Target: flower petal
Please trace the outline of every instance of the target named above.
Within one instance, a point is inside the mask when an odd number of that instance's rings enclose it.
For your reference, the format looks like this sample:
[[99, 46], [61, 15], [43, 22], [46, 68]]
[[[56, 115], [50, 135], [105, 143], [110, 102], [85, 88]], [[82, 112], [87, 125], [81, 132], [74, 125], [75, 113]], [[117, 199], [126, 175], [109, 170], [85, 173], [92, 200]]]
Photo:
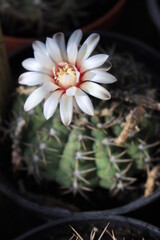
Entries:
[[22, 63], [22, 66], [27, 70], [33, 71], [31, 70], [35, 71], [39, 71], [40, 67], [41, 68], [43, 67], [34, 59], [36, 58], [27, 58], [29, 59], [25, 59]]
[[44, 104], [44, 108], [43, 111], [44, 115], [47, 120], [51, 117], [52, 117], [55, 112], [59, 102], [59, 100], [63, 92], [63, 90], [58, 90], [54, 92], [46, 99], [46, 100]]
[[67, 51], [68, 59], [69, 63], [73, 64], [74, 66], [77, 58], [78, 50], [78, 46], [82, 38], [82, 34], [83, 35], [81, 30], [79, 29], [75, 31], [74, 31], [70, 37], [68, 41], [67, 47]]
[[53, 39], [51, 38], [47, 38], [46, 43], [46, 45], [47, 51], [50, 56], [56, 63], [61, 62], [62, 62], [62, 59], [61, 52], [55, 37], [53, 35]]
[[34, 41], [32, 45], [32, 46], [34, 50], [35, 51], [39, 51], [45, 54], [46, 54], [46, 47], [44, 43], [40, 41]]
[[87, 82], [82, 83], [80, 87], [82, 89], [89, 94], [95, 97], [103, 100], [107, 100], [111, 98], [111, 96], [109, 92], [103, 87], [98, 84], [97, 84], [93, 82], [89, 82], [85, 81]]
[[25, 103], [24, 108], [25, 111], [29, 111], [38, 105], [47, 95], [49, 93], [43, 85], [42, 87], [40, 87], [35, 90], [30, 94]]
[[38, 51], [35, 51], [34, 53], [35, 59], [36, 59], [38, 63], [51, 71], [52, 71], [53, 66], [55, 65], [53, 61], [52, 61], [50, 57], [42, 52]]
[[87, 59], [94, 50], [98, 43], [100, 39], [100, 38], [99, 34], [93, 33], [85, 40], [85, 41], [82, 45], [78, 53], [77, 60], [77, 62], [83, 61]]
[[92, 71], [88, 71], [84, 73], [82, 77], [82, 81], [86, 81], [91, 80], [96, 76], [96, 73], [95, 73], [91, 70]]
[[68, 96], [65, 94], [63, 94], [60, 100], [60, 113], [61, 119], [64, 125], [68, 125], [70, 124], [72, 120], [73, 110], [73, 97], [69, 96]]
[[78, 88], [76, 92], [75, 99], [77, 104], [82, 111], [87, 114], [93, 116], [94, 114], [94, 109], [91, 101], [87, 94], [79, 88]]
[[64, 34], [61, 32], [54, 34], [53, 38], [55, 39], [59, 47], [61, 54], [62, 60], [65, 62], [67, 62], [68, 58], [67, 60], [67, 54], [66, 50], [65, 41]]
[[45, 73], [50, 75], [51, 74], [51, 70], [47, 69], [39, 63], [37, 62], [35, 58], [29, 58], [27, 59], [22, 62], [22, 66], [27, 70], [31, 71], [35, 71]]
[[18, 81], [19, 81], [19, 83], [24, 85], [33, 86], [41, 84], [45, 82], [52, 82], [53, 80], [53, 78], [48, 75], [42, 73], [32, 72], [26, 72], [22, 74], [21, 74]]
[[88, 80], [99, 83], [109, 84], [114, 82], [118, 80], [112, 75], [104, 71], [98, 70], [93, 70], [89, 71], [85, 72], [85, 73], [82, 78], [82, 81], [86, 81]]
[[66, 90], [66, 95], [69, 96], [74, 96], [76, 94], [77, 88], [78, 87], [74, 86], [69, 88]]
[[108, 56], [107, 54], [99, 54], [92, 56], [86, 60], [82, 62], [82, 64], [80, 70], [81, 73], [85, 72], [87, 70], [99, 67], [99, 66], [103, 65], [106, 60], [107, 60]]
[[80, 114], [82, 114], [83, 113], [81, 109], [79, 107], [75, 99], [73, 99], [73, 103], [75, 111]]
[[[99, 68], [97, 68], [97, 70], [101, 70], [106, 71], [110, 70], [112, 66], [111, 62], [108, 61], [108, 60]], [[96, 70], [95, 68], [94, 70]]]
[[52, 82], [45, 82], [43, 85], [48, 92], [54, 91], [58, 89], [59, 87], [59, 86]]

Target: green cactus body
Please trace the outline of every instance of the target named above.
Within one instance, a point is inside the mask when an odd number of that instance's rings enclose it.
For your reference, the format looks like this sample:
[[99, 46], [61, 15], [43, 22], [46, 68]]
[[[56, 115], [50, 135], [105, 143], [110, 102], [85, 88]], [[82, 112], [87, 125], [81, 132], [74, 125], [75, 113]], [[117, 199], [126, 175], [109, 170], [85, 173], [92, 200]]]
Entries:
[[[127, 154], [134, 159], [134, 161], [135, 169], [140, 170], [144, 170], [147, 163], [150, 159], [151, 158], [150, 155], [153, 147], [159, 144], [157, 143], [159, 142], [155, 142], [156, 137], [159, 130], [159, 124], [157, 125], [157, 121], [152, 116], [152, 121], [150, 121], [150, 118], [144, 116], [140, 124], [139, 125], [140, 131], [135, 134], [133, 135], [135, 136], [131, 136], [125, 144], [125, 148], [127, 149]], [[152, 127], [155, 126], [154, 128]]]
[[92, 135], [96, 140], [94, 143], [93, 148], [95, 152], [95, 156], [97, 169], [97, 173], [100, 179], [100, 183], [99, 181], [100, 186], [110, 189], [112, 185], [113, 181], [113, 177], [115, 176], [116, 170], [115, 166], [110, 162], [108, 151], [108, 148], [103, 146], [103, 139], [106, 137], [102, 130], [94, 129], [96, 130], [92, 130]]
[[145, 168], [145, 164], [144, 160], [146, 156], [145, 157], [145, 153], [138, 148], [139, 145], [138, 142], [137, 142], [133, 140], [129, 141], [129, 142], [125, 144], [125, 146], [127, 150], [128, 155], [134, 159], [134, 164], [136, 169], [143, 170]]
[[[69, 133], [67, 134], [69, 135], [68, 138], [67, 142], [64, 146], [64, 149], [62, 154], [60, 166], [57, 172], [56, 178], [58, 182], [67, 186], [72, 186], [74, 175], [73, 177], [73, 172], [75, 168], [76, 158], [76, 153], [80, 151], [80, 149], [78, 139], [78, 135], [81, 134], [81, 131], [79, 131], [75, 129], [76, 130], [73, 130]], [[65, 182], [64, 180], [65, 178]]]
[[[63, 187], [75, 193], [85, 190], [88, 191], [93, 188], [98, 186], [109, 190], [116, 189], [124, 190], [125, 186], [135, 181], [134, 177], [138, 171], [144, 171], [146, 165], [151, 158], [152, 147], [156, 146], [160, 143], [154, 141], [155, 134], [158, 134], [159, 124], [153, 132], [151, 129], [152, 122], [144, 117], [139, 124], [139, 130], [133, 129], [122, 147], [115, 144], [115, 139], [120, 135], [124, 128], [123, 123], [131, 109], [127, 108], [125, 112], [123, 107], [122, 112], [125, 113], [125, 117], [117, 118], [121, 114], [117, 113], [119, 107], [109, 115], [102, 116], [103, 109], [102, 105], [98, 105], [98, 110], [95, 117], [87, 117], [75, 115], [73, 123], [70, 127], [66, 127], [61, 123], [59, 113], [55, 113], [53, 118], [46, 121], [43, 115], [42, 106], [37, 106], [33, 112], [25, 113], [23, 109], [24, 99], [27, 97], [23, 95], [18, 95], [13, 107], [13, 116], [11, 128], [14, 150], [21, 148], [21, 152], [22, 160], [27, 168], [29, 173], [35, 176], [40, 180], [51, 181], [55, 181]], [[22, 129], [18, 131], [19, 128], [17, 119], [24, 119], [25, 124], [21, 127]]]
[[[60, 129], [59, 127], [59, 117], [57, 113], [56, 112], [57, 117], [54, 118], [43, 122], [39, 129], [35, 128], [36, 132], [34, 130], [34, 135], [35, 135], [32, 139], [32, 143], [29, 148], [25, 148], [24, 153], [24, 157], [28, 162], [29, 160], [29, 164], [33, 164], [32, 162], [35, 158], [35, 163], [37, 168], [38, 174], [40, 178], [50, 181], [55, 180], [55, 176], [57, 171], [58, 165], [59, 167], [60, 155], [62, 154], [63, 148], [64, 145], [67, 140], [67, 136], [68, 132], [67, 129], [63, 126], [62, 125]], [[29, 138], [25, 141], [30, 142]], [[43, 116], [42, 112], [39, 116]]]
[[[86, 153], [89, 153], [88, 152], [92, 153], [92, 146], [91, 141], [89, 145], [89, 142], [85, 141], [85, 145], [87, 149], [87, 152], [86, 151], [86, 149], [84, 149], [80, 140], [81, 136], [83, 138], [84, 130], [80, 128], [81, 129], [73, 129], [69, 134], [68, 140], [64, 147], [63, 153], [61, 159], [59, 168], [57, 172], [56, 179], [58, 182], [65, 186], [71, 187], [74, 182], [76, 179], [82, 184], [92, 186], [95, 181], [94, 179], [89, 179], [89, 183], [88, 184], [88, 179], [86, 179], [86, 175], [88, 178], [88, 172], [90, 172], [89, 169], [91, 170], [95, 168], [95, 164], [91, 157], [87, 157]], [[84, 173], [82, 177], [82, 172]]]

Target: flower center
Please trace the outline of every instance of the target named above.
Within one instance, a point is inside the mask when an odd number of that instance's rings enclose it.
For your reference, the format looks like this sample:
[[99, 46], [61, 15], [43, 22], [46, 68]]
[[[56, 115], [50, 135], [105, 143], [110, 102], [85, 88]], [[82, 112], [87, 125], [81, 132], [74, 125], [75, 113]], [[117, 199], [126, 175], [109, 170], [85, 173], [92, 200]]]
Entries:
[[54, 78], [57, 84], [61, 87], [65, 89], [67, 89], [73, 86], [76, 86], [79, 81], [79, 75], [80, 75], [77, 69], [73, 66], [69, 64], [65, 63], [63, 65], [59, 65], [55, 75], [55, 78]]

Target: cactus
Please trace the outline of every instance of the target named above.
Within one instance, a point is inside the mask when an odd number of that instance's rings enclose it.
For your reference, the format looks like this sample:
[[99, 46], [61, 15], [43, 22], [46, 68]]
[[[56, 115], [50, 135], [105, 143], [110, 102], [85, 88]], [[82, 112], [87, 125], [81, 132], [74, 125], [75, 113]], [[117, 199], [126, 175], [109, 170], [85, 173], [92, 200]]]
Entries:
[[[94, 7], [93, 6], [97, 5], [96, 1], [90, 0], [85, 1], [77, 0], [53, 0], [55, 1], [47, 0], [48, 1], [42, 0], [0, 0], [0, 14], [2, 21], [3, 30], [7, 33], [12, 35], [13, 34], [26, 36], [32, 34], [32, 35], [41, 36], [52, 33], [63, 28], [63, 30], [70, 30], [82, 26], [82, 23], [86, 21], [94, 16], [93, 11]], [[104, 9], [111, 5], [111, 4], [103, 0], [100, 0], [99, 5], [99, 9]]]
[[[110, 224], [109, 222], [104, 228], [104, 230], [103, 228], [100, 233], [100, 230], [97, 226], [96, 228], [96, 226], [92, 228], [90, 232], [85, 232], [85, 236], [87, 235], [90, 237], [87, 239], [92, 240], [96, 239], [97, 235], [99, 235], [98, 238], [98, 240], [105, 240], [103, 239], [112, 240], [118, 240], [117, 235], [118, 235], [122, 235], [121, 236], [118, 237], [122, 237], [121, 239], [126, 240], [127, 239], [129, 239], [125, 237], [127, 236], [122, 236], [123, 235], [119, 233], [115, 234], [115, 231], [116, 230], [117, 233], [119, 231], [114, 227], [115, 229], [115, 230], [113, 229], [112, 230], [108, 229]], [[78, 240], [84, 240], [84, 239], [80, 233], [74, 228], [71, 226], [69, 227], [72, 229], [73, 233], [72, 237], [69, 239]], [[145, 238], [144, 237], [140, 237], [141, 240], [145, 240]], [[126, 230], [125, 229], [125, 233], [124, 235], [128, 235]], [[131, 237], [131, 233], [130, 232], [129, 237]], [[132, 240], [136, 239], [134, 238], [132, 238]], [[122, 228], [121, 229], [122, 231]]]
[[[90, 191], [97, 186], [104, 188], [115, 194], [121, 191], [132, 189], [138, 175], [145, 174], [147, 177], [147, 171], [153, 168], [158, 154], [159, 141], [157, 141], [160, 127], [156, 110], [159, 110], [159, 104], [153, 98], [151, 92], [155, 92], [150, 86], [150, 91], [145, 90], [139, 83], [139, 88], [136, 94], [128, 92], [128, 86], [125, 87], [123, 81], [121, 81], [123, 92], [117, 89], [116, 94], [113, 93], [113, 100], [106, 104], [103, 101], [97, 102], [97, 107], [95, 111], [95, 115], [91, 117], [81, 114], [80, 116], [75, 113], [72, 123], [68, 128], [61, 123], [58, 112], [56, 112], [54, 117], [46, 121], [43, 115], [41, 106], [38, 106], [33, 110], [27, 113], [23, 111], [23, 106], [25, 97], [25, 88], [17, 92], [17, 96], [13, 106], [13, 117], [10, 130], [13, 143], [13, 150], [12, 157], [14, 168], [19, 169], [23, 164], [27, 167], [28, 173], [34, 175], [38, 180], [55, 181], [64, 188], [66, 193], [73, 192], [73, 194], [79, 193], [84, 196], [87, 196], [85, 192]], [[14, 156], [18, 155], [20, 160], [15, 165]], [[133, 76], [129, 80], [128, 84], [132, 84]], [[151, 99], [150, 104], [148, 104], [148, 99]], [[141, 100], [137, 104], [137, 98]], [[122, 95], [129, 96], [127, 98]]]

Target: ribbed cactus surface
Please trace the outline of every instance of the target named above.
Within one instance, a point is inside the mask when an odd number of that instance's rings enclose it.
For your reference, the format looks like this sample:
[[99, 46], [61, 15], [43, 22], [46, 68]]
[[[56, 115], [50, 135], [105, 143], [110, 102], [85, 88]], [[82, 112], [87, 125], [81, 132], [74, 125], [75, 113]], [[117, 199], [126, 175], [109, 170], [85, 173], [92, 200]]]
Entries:
[[[159, 122], [153, 110], [148, 112], [144, 106], [122, 102], [118, 100], [113, 100], [109, 102], [99, 102], [95, 110], [95, 116], [91, 117], [81, 114], [74, 114], [74, 118], [72, 123], [68, 128], [61, 123], [58, 111], [51, 119], [46, 121], [43, 115], [42, 106], [38, 106], [33, 110], [26, 113], [23, 109], [24, 102], [26, 98], [25, 94], [18, 94], [13, 105], [13, 117], [11, 125], [11, 135], [13, 142], [13, 148], [12, 159], [14, 167], [18, 169], [20, 166], [24, 165], [28, 168], [28, 173], [34, 175], [38, 180], [55, 181], [61, 185], [66, 192], [80, 193], [82, 194], [86, 191], [91, 191], [94, 187], [99, 186], [109, 190], [113, 190], [116, 193], [122, 190], [129, 189], [136, 181], [137, 174], [142, 173], [151, 167], [156, 158], [159, 134]], [[15, 159], [19, 159], [18, 163]]]

